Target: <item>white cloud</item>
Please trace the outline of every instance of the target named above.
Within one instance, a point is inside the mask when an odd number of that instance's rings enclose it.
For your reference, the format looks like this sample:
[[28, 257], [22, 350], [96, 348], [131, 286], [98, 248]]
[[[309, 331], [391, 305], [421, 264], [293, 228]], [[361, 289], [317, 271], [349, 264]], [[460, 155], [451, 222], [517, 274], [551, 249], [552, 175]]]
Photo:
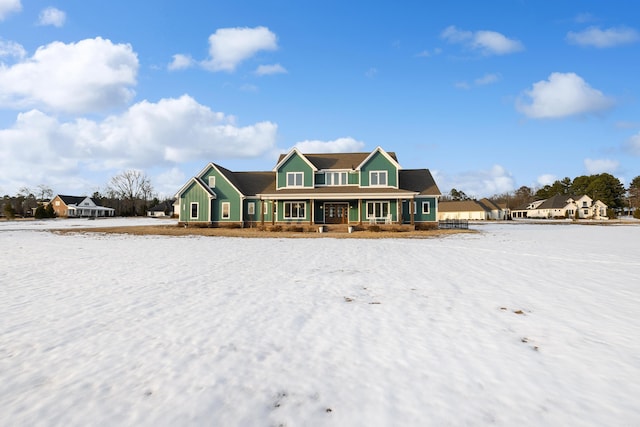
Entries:
[[627, 152], [634, 156], [640, 156], [640, 132], [636, 134], [629, 138], [625, 144], [625, 148]]
[[624, 27], [611, 28], [603, 30], [597, 27], [590, 27], [580, 32], [569, 32], [566, 38], [569, 43], [584, 46], [590, 46], [598, 48], [605, 48], [637, 42], [640, 38], [640, 34], [635, 29]]
[[492, 84], [497, 82], [501, 80], [501, 75], [497, 73], [489, 73], [491, 74], [486, 74], [483, 76], [479, 78], [474, 80], [474, 83], [478, 86], [480, 86]]
[[129, 168], [174, 167], [183, 163], [205, 159], [219, 159], [255, 157], [275, 152], [277, 125], [270, 122], [260, 122], [245, 126], [237, 126], [235, 117], [213, 111], [186, 95], [179, 98], [163, 99], [156, 103], [144, 101], [131, 106], [125, 113], [108, 117], [101, 121], [82, 119], [65, 122], [37, 110], [21, 113], [12, 127], [0, 131], [0, 158], [12, 159], [0, 169], [0, 184], [3, 188], [14, 187], [18, 178], [31, 180], [20, 185], [35, 185], [45, 182], [53, 185], [62, 181], [66, 187], [89, 171], [96, 172]]
[[12, 41], [8, 41], [0, 40], [0, 58], [7, 57], [12, 57], [21, 60], [27, 55], [27, 53], [23, 46], [17, 43]]
[[580, 13], [574, 18], [575, 22], [580, 23], [584, 23], [591, 22], [595, 20], [595, 18], [592, 14], [588, 13]]
[[256, 74], [261, 76], [264, 75], [280, 74], [287, 73], [287, 71], [284, 67], [279, 64], [274, 64], [272, 65], [260, 65], [256, 70]]
[[592, 159], [588, 158], [584, 160], [584, 164], [586, 169], [589, 174], [612, 173], [618, 168], [619, 162], [613, 160], [607, 159]]
[[358, 152], [363, 150], [365, 145], [364, 142], [358, 141], [350, 137], [345, 137], [330, 141], [311, 140], [307, 140], [296, 143], [295, 147], [303, 153], [329, 153], [352, 152]]
[[450, 43], [459, 44], [463, 44], [466, 48], [479, 51], [485, 56], [496, 55], [503, 55], [513, 53], [524, 50], [524, 46], [520, 41], [508, 38], [502, 34], [494, 31], [489, 31], [483, 30], [475, 32], [460, 30], [453, 26], [449, 26], [441, 33], [441, 37]]
[[473, 87], [482, 86], [488, 85], [496, 83], [501, 80], [501, 75], [497, 73], [490, 73], [483, 76], [474, 80], [472, 85], [465, 81], [457, 82], [453, 85], [459, 89], [463, 89], [467, 90]]
[[543, 174], [537, 178], [537, 183], [542, 186], [549, 185], [553, 184], [557, 179], [556, 175], [550, 174]]
[[250, 58], [260, 51], [264, 50], [271, 51], [278, 48], [276, 35], [267, 28], [261, 26], [254, 28], [225, 28], [219, 29], [209, 37], [209, 49], [210, 59], [203, 62], [203, 66], [212, 71], [224, 71], [233, 72], [240, 63]]
[[429, 57], [438, 55], [442, 53], [442, 49], [438, 48], [436, 48], [431, 51], [427, 50], [424, 50], [420, 52], [415, 55], [417, 57]]
[[471, 89], [472, 86], [484, 86], [492, 84], [499, 82], [502, 77], [497, 73], [490, 73], [478, 78], [473, 81], [473, 85], [468, 83], [469, 82], [463, 81], [455, 83], [455, 87], [459, 89]]
[[173, 61], [167, 66], [170, 71], [185, 69], [192, 67], [195, 63], [190, 55], [179, 54], [175, 54], [173, 57]]
[[486, 197], [511, 191], [515, 188], [515, 181], [511, 174], [500, 165], [494, 165], [491, 169], [472, 171], [449, 177], [439, 172], [434, 173], [441, 191], [447, 192], [452, 188], [462, 191], [469, 196], [479, 198]]
[[613, 107], [614, 100], [606, 96], [600, 91], [593, 88], [575, 73], [555, 73], [551, 74], [547, 80], [534, 83], [532, 88], [526, 91], [516, 102], [516, 108], [525, 115], [532, 118], [560, 118], [575, 115], [581, 115], [603, 111]]
[[80, 113], [102, 111], [126, 104], [132, 99], [134, 93], [130, 86], [135, 86], [138, 67], [138, 58], [129, 44], [115, 44], [99, 37], [68, 44], [57, 42], [38, 48], [33, 56], [9, 67], [0, 67], [0, 106], [20, 109], [29, 108], [42, 108], [46, 110]]
[[377, 68], [372, 67], [365, 72], [365, 76], [368, 78], [373, 78], [377, 75], [378, 71]]
[[21, 0], [0, 0], [0, 21], [4, 20], [10, 13], [17, 12], [22, 10]]
[[51, 25], [57, 27], [62, 27], [66, 20], [66, 13], [54, 7], [48, 7], [40, 12], [38, 24], [44, 26]]

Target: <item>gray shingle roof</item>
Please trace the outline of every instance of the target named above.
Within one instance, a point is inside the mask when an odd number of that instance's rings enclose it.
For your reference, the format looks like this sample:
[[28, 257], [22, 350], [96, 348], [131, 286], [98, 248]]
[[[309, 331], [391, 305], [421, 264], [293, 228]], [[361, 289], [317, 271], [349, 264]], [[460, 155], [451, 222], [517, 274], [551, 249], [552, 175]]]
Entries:
[[438, 203], [438, 212], [484, 212], [487, 210], [480, 204], [474, 200], [465, 200], [463, 201], [442, 201]]
[[[311, 154], [303, 154], [318, 170], [329, 169], [340, 169], [344, 170], [357, 168], [372, 152], [368, 152], [366, 153], [333, 153]], [[387, 154], [397, 162], [397, 158], [395, 152], [387, 152]], [[281, 154], [277, 163], [280, 163], [287, 154]]]

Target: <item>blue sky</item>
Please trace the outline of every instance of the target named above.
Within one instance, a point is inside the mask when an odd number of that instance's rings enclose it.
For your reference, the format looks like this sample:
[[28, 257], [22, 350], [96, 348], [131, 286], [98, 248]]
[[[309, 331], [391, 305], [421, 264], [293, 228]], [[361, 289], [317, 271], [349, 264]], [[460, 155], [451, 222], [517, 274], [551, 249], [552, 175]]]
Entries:
[[627, 184], [640, 173], [640, 5], [635, 1], [461, 1], [439, 2], [252, 1], [128, 2], [114, 0], [107, 2], [0, 0], [0, 195], [16, 193], [20, 187], [47, 184], [56, 193], [82, 195], [104, 190], [111, 176], [130, 168], [146, 172], [159, 195], [171, 195], [211, 160], [233, 170], [271, 170], [278, 154], [297, 146], [304, 152], [370, 151], [379, 146], [396, 153], [403, 168], [430, 168], [444, 193], [453, 187], [478, 197], [514, 190], [523, 185], [537, 187], [565, 177], [608, 172]]

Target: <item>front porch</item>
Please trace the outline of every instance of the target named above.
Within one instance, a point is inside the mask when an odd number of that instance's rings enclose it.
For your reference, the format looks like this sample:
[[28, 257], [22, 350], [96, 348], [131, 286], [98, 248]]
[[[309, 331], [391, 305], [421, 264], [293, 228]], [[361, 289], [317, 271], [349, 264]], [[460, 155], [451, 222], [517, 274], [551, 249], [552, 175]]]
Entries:
[[251, 224], [267, 225], [284, 224], [315, 225], [400, 225], [404, 224], [415, 225], [416, 221], [415, 203], [414, 199], [367, 199], [330, 200], [326, 199], [286, 200], [261, 199], [258, 218], [250, 220]]

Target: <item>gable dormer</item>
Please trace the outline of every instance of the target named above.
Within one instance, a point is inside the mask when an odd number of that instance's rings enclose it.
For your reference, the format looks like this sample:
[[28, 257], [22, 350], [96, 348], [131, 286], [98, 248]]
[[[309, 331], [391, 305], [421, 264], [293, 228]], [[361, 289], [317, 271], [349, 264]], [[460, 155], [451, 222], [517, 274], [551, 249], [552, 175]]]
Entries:
[[317, 169], [306, 157], [294, 147], [289, 153], [281, 158], [273, 170], [276, 174], [276, 189], [314, 188], [314, 176]]
[[356, 169], [360, 174], [360, 187], [385, 187], [398, 188], [399, 178], [399, 171], [401, 167], [396, 160], [380, 147], [377, 147]]
[[97, 206], [93, 199], [89, 197], [85, 197], [77, 206], [82, 207], [95, 207]]

